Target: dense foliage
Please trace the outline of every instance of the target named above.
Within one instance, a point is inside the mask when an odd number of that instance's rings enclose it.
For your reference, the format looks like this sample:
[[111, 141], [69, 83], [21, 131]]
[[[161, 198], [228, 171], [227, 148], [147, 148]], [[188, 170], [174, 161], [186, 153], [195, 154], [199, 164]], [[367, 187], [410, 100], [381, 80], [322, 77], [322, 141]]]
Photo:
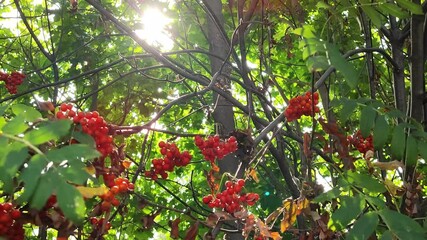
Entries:
[[9, 1], [0, 2], [0, 161], [0, 238], [17, 239], [229, 239], [427, 239], [427, 185], [427, 113], [424, 70], [427, 57], [427, 3], [419, 0], [344, 0], [340, 1], [286, 0], [201, 0], [131, 0], [121, 1], [71, 0]]

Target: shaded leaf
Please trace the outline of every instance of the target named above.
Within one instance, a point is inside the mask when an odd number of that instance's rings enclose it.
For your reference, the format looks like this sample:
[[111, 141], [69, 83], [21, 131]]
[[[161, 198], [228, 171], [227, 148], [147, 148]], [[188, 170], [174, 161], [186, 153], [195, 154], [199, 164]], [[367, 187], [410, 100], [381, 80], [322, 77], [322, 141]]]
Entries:
[[400, 124], [396, 126], [393, 131], [391, 143], [391, 152], [394, 158], [396, 158], [398, 160], [403, 160], [404, 150], [406, 149], [402, 146], [406, 146], [406, 140], [405, 127], [402, 125]]
[[340, 196], [341, 192], [340, 187], [335, 187], [330, 190], [326, 192], [322, 193], [312, 200], [313, 202], [317, 203], [321, 203], [327, 201], [329, 201]]
[[388, 3], [387, 2], [379, 4], [379, 8], [386, 13], [399, 18], [401, 19], [405, 19], [410, 17], [410, 15], [397, 5], [393, 3]]
[[398, 4], [404, 8], [405, 9], [413, 13], [413, 14], [422, 15], [423, 15], [423, 13], [422, 6], [418, 4], [412, 2], [408, 0], [396, 0]]
[[375, 230], [376, 229], [379, 222], [379, 218], [377, 213], [373, 212], [368, 212], [364, 214], [355, 222], [355, 223], [353, 227], [348, 233], [346, 239], [363, 240], [365, 240], [369, 238]]
[[38, 182], [36, 190], [35, 190], [30, 202], [31, 207], [32, 207], [38, 210], [42, 209], [45, 205], [48, 199], [52, 194], [56, 188], [57, 186], [56, 178], [54, 176], [55, 173], [53, 171], [49, 171], [44, 174], [42, 174]]
[[325, 44], [327, 51], [327, 56], [330, 62], [337, 70], [343, 74], [347, 84], [349, 85], [351, 89], [353, 89], [357, 86], [358, 82], [358, 74], [355, 69], [353, 65], [346, 60], [341, 54], [337, 47], [335, 45], [328, 43]]
[[29, 162], [27, 167], [23, 169], [19, 177], [19, 180], [24, 182], [24, 189], [23, 193], [19, 196], [18, 200], [21, 204], [30, 200], [31, 197], [35, 191], [39, 183], [39, 180], [41, 176], [43, 170], [46, 166], [46, 159], [41, 155], [37, 154], [33, 156], [32, 156]]
[[367, 174], [354, 172], [349, 171], [348, 173], [347, 171], [348, 181], [354, 184], [359, 187], [366, 188], [369, 192], [373, 192], [380, 193], [387, 191], [386, 190], [383, 184], [378, 181], [378, 180]]
[[378, 115], [375, 122], [375, 126], [373, 130], [373, 144], [375, 149], [378, 150], [382, 149], [387, 140], [389, 136], [389, 132], [390, 128], [387, 121], [386, 122], [385, 116], [381, 115]]
[[410, 166], [415, 166], [417, 162], [418, 156], [418, 142], [410, 133], [407, 138], [406, 145], [405, 156], [406, 154], [405, 161], [405, 165]]
[[427, 237], [425, 231], [416, 221], [405, 215], [398, 212], [387, 209], [379, 211], [379, 214], [391, 232], [399, 238], [399, 239], [410, 240], [426, 239]]
[[371, 130], [374, 126], [375, 121], [377, 113], [376, 112], [371, 106], [366, 106], [361, 109], [360, 122], [360, 130], [363, 137], [366, 138], [370, 135]]
[[338, 116], [341, 122], [344, 123], [345, 123], [357, 107], [357, 103], [354, 101], [349, 100], [345, 100], [344, 102], [343, 100], [343, 105], [342, 109], [338, 112]]

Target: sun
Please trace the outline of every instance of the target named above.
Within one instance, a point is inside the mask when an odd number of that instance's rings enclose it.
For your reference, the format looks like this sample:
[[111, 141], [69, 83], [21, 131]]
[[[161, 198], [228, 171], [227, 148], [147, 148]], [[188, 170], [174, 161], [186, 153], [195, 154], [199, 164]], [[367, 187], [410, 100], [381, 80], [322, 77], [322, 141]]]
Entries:
[[137, 35], [148, 43], [153, 46], [159, 47], [163, 50], [171, 50], [174, 44], [167, 30], [172, 20], [165, 15], [162, 11], [156, 8], [147, 8], [143, 13], [141, 19], [143, 25], [143, 29], [136, 29], [135, 32]]

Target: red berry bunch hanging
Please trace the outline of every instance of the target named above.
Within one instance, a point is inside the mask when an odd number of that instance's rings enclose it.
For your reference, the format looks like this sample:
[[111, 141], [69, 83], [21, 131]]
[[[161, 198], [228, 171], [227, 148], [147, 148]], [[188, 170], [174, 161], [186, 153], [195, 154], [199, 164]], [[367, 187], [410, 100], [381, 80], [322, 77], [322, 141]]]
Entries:
[[92, 226], [93, 230], [93, 231], [91, 234], [89, 239], [102, 239], [101, 236], [108, 232], [108, 231], [111, 227], [111, 223], [107, 220], [105, 218], [101, 218], [91, 217], [89, 220]]
[[13, 240], [23, 240], [24, 238], [24, 230], [22, 224], [15, 221], [21, 217], [21, 213], [19, 209], [14, 208], [12, 203], [7, 202], [5, 203], [0, 204], [0, 237]]
[[225, 140], [221, 140], [219, 136], [210, 136], [205, 140], [200, 136], [196, 136], [194, 140], [196, 146], [200, 149], [206, 160], [212, 163], [217, 159], [221, 159], [225, 156], [237, 150], [238, 144], [236, 138], [232, 136]]
[[[311, 93], [312, 92], [308, 92], [304, 95], [293, 98], [289, 101], [289, 105], [285, 111], [285, 118], [286, 116], [288, 122], [290, 122], [298, 119], [302, 116], [314, 116], [314, 113], [317, 113], [321, 111], [317, 105], [319, 100], [319, 96], [317, 92]], [[314, 108], [313, 110], [313, 106], [314, 104]]]
[[[119, 177], [114, 180], [114, 184], [110, 187], [109, 191], [99, 197], [103, 200], [100, 205], [100, 208], [102, 212], [106, 212], [110, 211], [111, 207], [114, 206], [116, 207], [120, 205], [120, 201], [115, 197], [119, 194], [134, 190], [134, 184], [132, 183], [126, 178]], [[105, 177], [104, 180], [105, 182]]]
[[181, 153], [179, 149], [175, 143], [168, 143], [161, 141], [158, 145], [160, 148], [160, 153], [165, 157], [158, 159], [152, 159], [152, 166], [150, 170], [145, 172], [145, 176], [150, 178], [154, 180], [158, 179], [158, 174], [165, 180], [168, 176], [168, 172], [172, 172], [176, 166], [181, 167], [187, 166], [190, 162], [192, 158], [191, 154], [187, 150]]
[[226, 189], [220, 193], [216, 194], [215, 196], [211, 195], [208, 195], [202, 198], [203, 203], [208, 205], [211, 208], [220, 208], [231, 214], [241, 210], [244, 204], [251, 206], [255, 204], [255, 202], [259, 200], [259, 195], [255, 193], [240, 193], [246, 182], [242, 179], [240, 179], [234, 183], [230, 181], [225, 182]]
[[83, 132], [93, 137], [96, 143], [97, 149], [102, 155], [104, 157], [108, 156], [113, 150], [113, 140], [112, 136], [107, 133], [109, 133], [109, 129], [106, 122], [103, 118], [99, 113], [95, 111], [91, 112], [77, 112], [73, 110], [72, 104], [68, 104], [62, 103], [59, 110], [56, 114], [57, 119], [63, 119], [67, 118], [72, 119], [75, 124], [80, 124]]
[[24, 79], [26, 77], [24, 74], [15, 71], [10, 74], [4, 73], [5, 72], [0, 72], [0, 81], [4, 81], [5, 82], [5, 86], [9, 93], [12, 94], [16, 94], [17, 92], [17, 87], [22, 84]]
[[355, 147], [357, 148], [360, 153], [364, 154], [368, 151], [370, 150], [373, 151], [374, 149], [373, 144], [373, 140], [372, 135], [370, 135], [366, 138], [363, 138], [362, 134], [361, 133], [359, 129], [353, 136], [348, 136], [347, 138], [350, 143]]

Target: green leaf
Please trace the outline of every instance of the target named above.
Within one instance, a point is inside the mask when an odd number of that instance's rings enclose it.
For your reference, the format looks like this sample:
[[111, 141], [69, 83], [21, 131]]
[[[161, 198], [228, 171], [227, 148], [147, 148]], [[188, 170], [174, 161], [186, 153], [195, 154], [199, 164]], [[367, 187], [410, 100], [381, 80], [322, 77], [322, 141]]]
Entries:
[[384, 185], [370, 175], [367, 174], [354, 172], [349, 171], [347, 172], [348, 180], [349, 182], [354, 184], [359, 187], [365, 188], [366, 189], [370, 192], [381, 193], [386, 191], [386, 189]]
[[397, 17], [401, 19], [405, 19], [410, 17], [410, 15], [401, 8], [395, 4], [391, 3], [381, 3], [379, 6], [380, 9], [387, 14]]
[[34, 145], [38, 145], [53, 140], [55, 141], [66, 135], [69, 131], [72, 122], [68, 120], [59, 120], [57, 121], [50, 121], [42, 124], [36, 129], [32, 130], [25, 134], [24, 138]]
[[46, 155], [49, 160], [54, 162], [57, 163], [61, 163], [65, 161], [68, 161], [70, 165], [71, 164], [76, 161], [81, 162], [85, 160], [92, 159], [100, 156], [100, 153], [95, 149], [87, 145], [83, 144], [73, 144], [60, 148], [61, 149], [56, 149], [49, 151]]
[[353, 113], [357, 106], [357, 103], [354, 101], [348, 100], [344, 100], [343, 102], [343, 106], [341, 110], [340, 112], [339, 110], [338, 116], [341, 122], [344, 123], [345, 123], [348, 119]]
[[317, 203], [321, 203], [327, 201], [329, 201], [340, 196], [341, 192], [341, 191], [340, 187], [335, 187], [330, 190], [326, 192], [322, 193], [315, 198], [314, 197], [313, 202]]
[[418, 156], [418, 143], [417, 139], [410, 134], [409, 134], [407, 138], [406, 145], [406, 152], [405, 150], [406, 156], [405, 161], [405, 165], [410, 166], [415, 166], [417, 162]]
[[1, 130], [5, 133], [8, 134], [13, 135], [17, 135], [22, 133], [28, 129], [29, 127], [27, 123], [25, 122], [24, 117], [20, 116], [16, 116], [4, 125]]
[[308, 58], [306, 64], [310, 72], [318, 71], [321, 71], [327, 69], [329, 66], [327, 58], [324, 56], [312, 56]]
[[56, 178], [53, 175], [58, 174], [53, 171], [47, 171], [46, 173], [42, 174], [38, 182], [37, 187], [31, 199], [30, 203], [31, 207], [32, 207], [38, 210], [42, 209], [45, 205], [50, 195], [56, 190], [57, 184]]
[[92, 136], [89, 135], [80, 131], [73, 131], [72, 133], [72, 137], [80, 143], [83, 144], [85, 144], [91, 147], [96, 148], [96, 143], [92, 137]]
[[58, 204], [65, 216], [69, 219], [74, 223], [78, 225], [82, 224], [86, 213], [86, 208], [85, 203], [82, 196], [78, 190], [74, 187], [64, 181], [59, 181], [58, 183], [57, 198]]
[[331, 64], [332, 65], [339, 71], [343, 74], [347, 84], [349, 85], [351, 89], [355, 89], [358, 84], [358, 74], [355, 69], [353, 65], [346, 60], [341, 54], [337, 47], [335, 45], [328, 43], [326, 43], [327, 56]]
[[373, 132], [373, 144], [375, 149], [378, 150], [382, 149], [387, 140], [389, 136], [389, 134], [390, 128], [386, 119], [384, 115], [378, 115], [375, 122], [375, 126]]
[[395, 235], [400, 239], [409, 240], [413, 240], [426, 239], [427, 237], [425, 230], [414, 220], [407, 216], [398, 212], [387, 209], [379, 211], [379, 214], [391, 232]]
[[10, 107], [10, 103], [6, 105], [1, 105], [0, 108], [0, 116], [3, 116], [6, 110]]
[[30, 200], [37, 187], [39, 183], [40, 177], [44, 168], [46, 167], [46, 160], [43, 155], [37, 154], [32, 157], [31, 158], [29, 162], [27, 167], [23, 169], [18, 179], [23, 182], [24, 182], [24, 190], [23, 192], [18, 199], [18, 203], [22, 204]]
[[344, 196], [340, 198], [340, 207], [336, 211], [332, 213], [328, 226], [331, 230], [335, 231], [339, 231], [343, 229], [354, 219], [361, 213], [365, 205], [365, 200], [360, 194], [355, 196]]
[[331, 6], [324, 2], [320, 1], [318, 3], [317, 1], [316, 7], [320, 9], [328, 9], [332, 8]]
[[369, 136], [372, 128], [373, 128], [375, 121], [375, 120], [377, 113], [371, 106], [366, 106], [362, 108], [360, 118], [360, 128], [362, 136], [365, 138]]
[[398, 4], [404, 8], [405, 9], [413, 13], [413, 14], [422, 15], [423, 15], [423, 13], [422, 6], [418, 4], [412, 2], [408, 0], [396, 0]]
[[388, 230], [384, 232], [381, 236], [380, 240], [392, 240], [394, 239], [393, 236], [392, 232]]
[[3, 186], [3, 190], [9, 193], [12, 193], [14, 188], [13, 178], [14, 178], [19, 169], [29, 156], [27, 146], [19, 142], [12, 142], [14, 143], [4, 145], [1, 147], [5, 148], [4, 150], [6, 153], [2, 158], [0, 166], [0, 180], [2, 180], [4, 184]]
[[41, 113], [34, 109], [34, 107], [29, 106], [21, 104], [16, 104], [11, 106], [12, 111], [16, 116], [20, 116], [24, 118], [24, 120], [29, 122], [33, 122], [38, 119], [43, 117], [42, 116]]
[[418, 144], [418, 151], [421, 156], [424, 160], [427, 160], [427, 142], [423, 141], [419, 141]]
[[391, 145], [391, 152], [393, 157], [398, 160], [403, 160], [405, 148], [402, 146], [406, 146], [406, 137], [405, 128], [401, 123], [394, 128], [392, 136]]
[[304, 25], [303, 27], [295, 29], [293, 31], [294, 34], [301, 36], [305, 38], [316, 38], [316, 35], [314, 34], [315, 30], [313, 26], [309, 25]]
[[[59, 172], [62, 177], [69, 182], [79, 185], [83, 185], [91, 176], [84, 168], [80, 167], [80, 168], [75, 165], [71, 166], [73, 167], [67, 167], [59, 168]], [[83, 166], [85, 165], [83, 164], [82, 164]]]
[[373, 212], [368, 212], [358, 219], [355, 223], [353, 227], [348, 233], [346, 239], [363, 240], [365, 240], [369, 238], [375, 230], [376, 229], [379, 222], [379, 218], [377, 213]]
[[[367, 4], [370, 4], [370, 2], [366, 4], [362, 4], [361, 7], [362, 9], [372, 22], [375, 26], [380, 27], [381, 27], [383, 23], [383, 19], [381, 18], [381, 14], [378, 13], [375, 8]], [[365, 2], [367, 1], [362, 1]]]

